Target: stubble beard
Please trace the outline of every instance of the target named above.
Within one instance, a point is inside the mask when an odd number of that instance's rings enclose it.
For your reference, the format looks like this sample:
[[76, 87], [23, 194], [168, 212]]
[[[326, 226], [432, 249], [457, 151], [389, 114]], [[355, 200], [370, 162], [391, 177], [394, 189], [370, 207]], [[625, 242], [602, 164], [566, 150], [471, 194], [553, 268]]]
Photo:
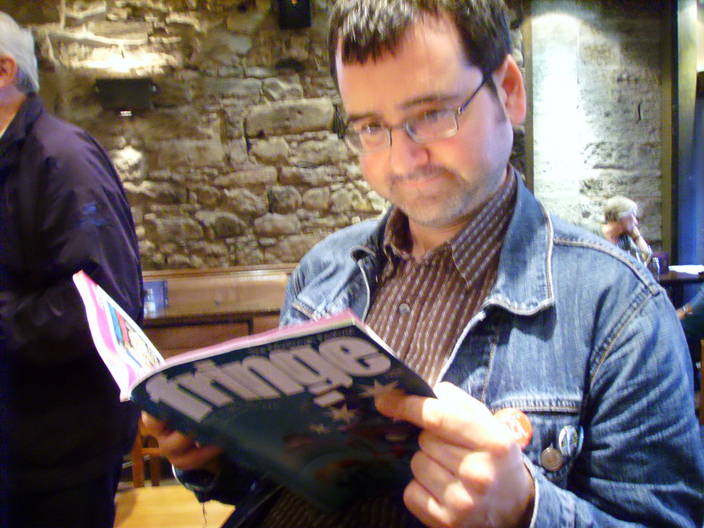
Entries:
[[[477, 190], [472, 186], [456, 172], [443, 167], [432, 166], [421, 168], [408, 175], [399, 176], [395, 175], [390, 177], [391, 184], [388, 199], [406, 214], [410, 220], [421, 226], [437, 229], [445, 228], [460, 224], [470, 215], [481, 200], [477, 200]], [[406, 181], [420, 180], [426, 178], [436, 178], [440, 180], [434, 188], [422, 189], [403, 189], [402, 185]]]

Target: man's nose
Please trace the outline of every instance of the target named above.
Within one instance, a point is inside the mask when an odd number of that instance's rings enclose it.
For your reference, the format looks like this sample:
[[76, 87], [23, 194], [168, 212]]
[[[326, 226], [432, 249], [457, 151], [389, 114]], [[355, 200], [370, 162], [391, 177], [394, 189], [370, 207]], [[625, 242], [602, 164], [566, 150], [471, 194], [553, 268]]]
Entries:
[[391, 132], [390, 158], [391, 162], [391, 168], [394, 174], [410, 174], [415, 169], [428, 163], [429, 157], [429, 153], [426, 145], [415, 142], [402, 127]]

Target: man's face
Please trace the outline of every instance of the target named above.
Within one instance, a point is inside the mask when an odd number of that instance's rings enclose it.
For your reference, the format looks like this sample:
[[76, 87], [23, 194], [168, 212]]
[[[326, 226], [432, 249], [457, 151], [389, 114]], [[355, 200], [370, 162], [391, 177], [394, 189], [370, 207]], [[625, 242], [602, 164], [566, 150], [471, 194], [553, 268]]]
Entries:
[[[424, 144], [414, 143], [403, 129], [392, 130], [392, 143], [389, 148], [359, 155], [364, 177], [373, 189], [396, 205], [408, 215], [412, 227], [422, 226], [436, 230], [449, 229], [463, 225], [468, 214], [497, 189], [505, 176], [513, 139], [512, 124], [522, 121], [524, 114], [512, 110], [503, 86], [505, 74], [503, 67], [492, 76], [498, 87], [498, 99], [487, 85], [481, 88], [474, 99], [459, 117], [458, 134], [448, 138]], [[394, 126], [429, 111], [460, 107], [481, 84], [482, 76], [479, 69], [467, 64], [456, 29], [446, 19], [428, 19], [418, 22], [408, 32], [399, 50], [394, 54], [386, 53], [379, 60], [358, 64], [342, 64], [339, 51], [336, 60], [339, 90], [349, 119], [355, 123]], [[525, 98], [522, 81], [518, 72], [523, 108], [525, 112]], [[509, 58], [512, 76], [518, 71], [514, 61]]]

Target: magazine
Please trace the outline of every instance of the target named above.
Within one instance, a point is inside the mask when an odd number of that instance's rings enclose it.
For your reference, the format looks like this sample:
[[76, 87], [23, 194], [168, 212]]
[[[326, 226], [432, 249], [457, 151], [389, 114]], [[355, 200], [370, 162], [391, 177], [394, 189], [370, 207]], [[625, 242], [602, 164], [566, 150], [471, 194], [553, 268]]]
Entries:
[[164, 360], [142, 331], [107, 294], [82, 271], [75, 274], [73, 279], [84, 301], [91, 331], [97, 348], [120, 389], [122, 399], [133, 399], [142, 409], [205, 444], [218, 445], [238, 463], [257, 469], [320, 507], [334, 510], [383, 484], [410, 481], [409, 458], [418, 450], [416, 426], [384, 417], [374, 408], [374, 396], [392, 390], [432, 397], [433, 391], [419, 376], [397, 359], [384, 343], [351, 312], [305, 324], [286, 327], [209, 346]]

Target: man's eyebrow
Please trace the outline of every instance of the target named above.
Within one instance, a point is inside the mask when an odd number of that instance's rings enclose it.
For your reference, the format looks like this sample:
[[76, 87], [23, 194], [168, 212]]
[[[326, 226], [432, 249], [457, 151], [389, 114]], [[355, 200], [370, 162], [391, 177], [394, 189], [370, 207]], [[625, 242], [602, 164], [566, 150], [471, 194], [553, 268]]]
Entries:
[[445, 103], [453, 100], [459, 97], [457, 94], [437, 93], [433, 94], [429, 94], [417, 97], [404, 102], [400, 107], [403, 110], [407, 110], [415, 108], [415, 107], [430, 103]]
[[[457, 99], [459, 96], [455, 94], [450, 94], [443, 93], [439, 94], [430, 94], [417, 97], [404, 102], [398, 107], [404, 111], [411, 110], [419, 106], [431, 103], [446, 103]], [[357, 113], [358, 114], [352, 113], [347, 114], [347, 122], [355, 122], [367, 119], [374, 119], [383, 121], [382, 116], [375, 112], [369, 111], [371, 112]]]
[[380, 115], [374, 112], [367, 112], [365, 113], [358, 113], [360, 114], [348, 113], [347, 116], [347, 122], [355, 122], [367, 119], [381, 119]]

